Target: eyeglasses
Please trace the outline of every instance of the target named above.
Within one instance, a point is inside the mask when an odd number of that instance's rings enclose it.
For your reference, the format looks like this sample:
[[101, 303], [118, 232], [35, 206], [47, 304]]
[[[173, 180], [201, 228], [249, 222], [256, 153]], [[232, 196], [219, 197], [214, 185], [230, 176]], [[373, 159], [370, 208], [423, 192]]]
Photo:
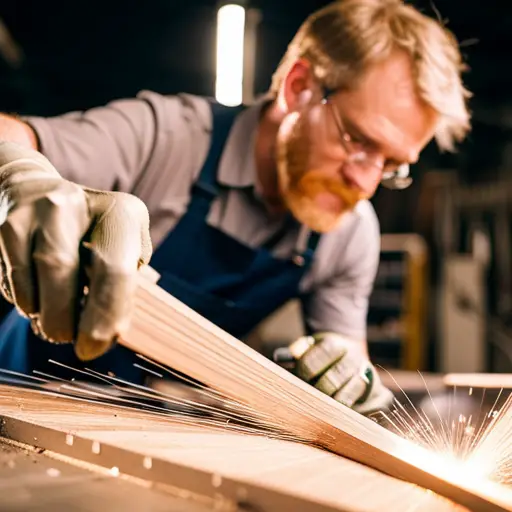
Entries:
[[340, 141], [347, 155], [350, 162], [365, 171], [372, 169], [377, 168], [382, 172], [381, 184], [388, 189], [399, 190], [409, 187], [413, 181], [409, 174], [410, 169], [408, 163], [398, 164], [387, 162], [382, 162], [381, 156], [366, 146], [364, 142], [360, 141], [348, 132], [343, 123], [339, 112], [333, 104], [328, 100], [327, 93], [322, 100], [323, 104], [327, 105], [333, 116], [334, 122], [339, 135]]

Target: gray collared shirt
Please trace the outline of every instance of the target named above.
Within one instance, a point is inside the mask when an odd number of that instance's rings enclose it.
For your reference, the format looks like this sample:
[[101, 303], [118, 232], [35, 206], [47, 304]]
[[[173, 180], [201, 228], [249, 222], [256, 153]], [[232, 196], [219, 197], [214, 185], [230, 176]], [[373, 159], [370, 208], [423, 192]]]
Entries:
[[[41, 150], [65, 178], [85, 186], [103, 190], [116, 190], [134, 194], [144, 201], [150, 213], [152, 241], [156, 246], [173, 227], [186, 210], [192, 185], [202, 166], [210, 143], [211, 113], [205, 98], [189, 95], [164, 96], [144, 90], [135, 98], [114, 101], [107, 105], [82, 112], [75, 112], [51, 118], [31, 117], [24, 118], [36, 130]], [[322, 236], [313, 263], [300, 284], [303, 295], [305, 321], [314, 332], [331, 331], [359, 340], [365, 340], [368, 303], [379, 261], [380, 235], [378, 220], [370, 203], [362, 200], [336, 230]], [[254, 140], [261, 102], [257, 102], [238, 116], [228, 138], [219, 166], [218, 179], [226, 188], [213, 203], [208, 219], [209, 223], [249, 246], [258, 247], [281, 227], [282, 220], [270, 216], [259, 198], [254, 159]], [[291, 226], [273, 249], [275, 257], [286, 258], [305, 243], [306, 229]]]

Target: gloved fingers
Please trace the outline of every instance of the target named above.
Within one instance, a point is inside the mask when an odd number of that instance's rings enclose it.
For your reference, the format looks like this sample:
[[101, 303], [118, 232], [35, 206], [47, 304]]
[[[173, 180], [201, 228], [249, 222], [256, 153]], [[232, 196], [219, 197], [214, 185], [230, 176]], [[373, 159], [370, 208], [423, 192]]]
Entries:
[[38, 226], [34, 235], [34, 246], [33, 257], [38, 286], [38, 324], [45, 337], [56, 342], [71, 342], [74, 338], [78, 312], [78, 302], [81, 295], [78, 284], [80, 264], [79, 251], [81, 241], [88, 229], [91, 221], [85, 193], [78, 185], [63, 180], [57, 188], [35, 203], [35, 209]]
[[32, 258], [33, 235], [35, 226], [35, 209], [31, 206], [25, 206], [14, 211], [10, 214], [7, 220], [0, 228], [1, 241], [0, 246], [0, 252], [2, 279], [2, 296], [15, 305], [20, 312], [28, 316], [37, 312], [38, 305], [36, 293], [37, 289]]
[[6, 300], [16, 305], [21, 312], [30, 315], [36, 310], [35, 284], [32, 274], [31, 251], [33, 228], [33, 203], [58, 186], [63, 180], [51, 163], [39, 152], [11, 142], [1, 141], [0, 146], [0, 227], [1, 242], [0, 247], [1, 293]]
[[333, 365], [339, 361], [347, 353], [346, 343], [335, 336], [328, 336], [315, 343], [297, 362], [297, 373], [300, 378], [306, 381], [311, 381], [324, 373]]
[[75, 350], [78, 357], [83, 360], [95, 359], [107, 351], [118, 337], [125, 333], [129, 325], [137, 283], [138, 267], [148, 259], [149, 219], [148, 211], [143, 203], [134, 196], [119, 193], [111, 194], [89, 191], [88, 195], [89, 205], [92, 214], [97, 220], [91, 234], [90, 241], [87, 245], [91, 252], [91, 263], [87, 270], [87, 274], [89, 290], [80, 321]]
[[152, 255], [152, 244], [149, 227], [150, 225], [149, 213], [145, 205], [142, 203], [140, 207], [141, 210], [139, 220], [140, 227], [141, 245], [140, 256], [138, 264], [138, 268], [148, 265], [151, 259]]
[[0, 293], [3, 298], [9, 303], [14, 304], [14, 298], [12, 288], [12, 284], [10, 280], [10, 266], [7, 258], [7, 254], [2, 236], [0, 234]]
[[351, 408], [359, 401], [363, 399], [370, 389], [371, 383], [366, 374], [367, 365], [363, 364], [352, 376], [349, 381], [334, 394], [333, 398], [338, 401]]
[[348, 351], [341, 359], [321, 376], [316, 383], [315, 387], [327, 395], [332, 396], [348, 383], [348, 382], [356, 373], [359, 369], [361, 359]]
[[30, 204], [36, 200], [43, 197], [50, 191], [57, 187], [63, 179], [47, 158], [37, 151], [9, 142], [0, 142], [0, 225], [5, 220], [7, 213], [18, 206]]
[[381, 412], [387, 412], [393, 404], [394, 400], [394, 395], [389, 389], [382, 384], [377, 374], [374, 374], [374, 382], [370, 394], [365, 400], [360, 403], [356, 403], [353, 408], [357, 412], [366, 416]]

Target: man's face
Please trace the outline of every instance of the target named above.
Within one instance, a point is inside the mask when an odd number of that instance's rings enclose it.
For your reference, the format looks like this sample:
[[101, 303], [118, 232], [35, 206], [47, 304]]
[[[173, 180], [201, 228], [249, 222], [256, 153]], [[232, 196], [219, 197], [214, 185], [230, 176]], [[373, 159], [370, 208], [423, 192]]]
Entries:
[[[336, 227], [345, 212], [352, 210], [359, 200], [373, 196], [382, 178], [383, 172], [394, 169], [404, 163], [415, 163], [422, 149], [434, 136], [438, 115], [418, 97], [415, 88], [409, 58], [404, 54], [397, 52], [388, 61], [371, 67], [354, 88], [335, 93], [324, 102], [311, 103], [305, 107], [300, 107], [293, 94], [288, 102], [291, 107], [280, 126], [277, 141], [279, 183], [283, 198], [288, 207], [298, 220], [316, 231], [327, 232]], [[301, 70], [298, 66], [294, 72], [300, 77]]]

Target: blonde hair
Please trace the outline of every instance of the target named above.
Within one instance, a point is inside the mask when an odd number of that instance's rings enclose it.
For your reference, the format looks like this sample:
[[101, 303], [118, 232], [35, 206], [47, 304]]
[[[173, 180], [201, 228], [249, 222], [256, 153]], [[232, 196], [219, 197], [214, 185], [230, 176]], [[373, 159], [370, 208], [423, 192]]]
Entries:
[[310, 15], [304, 22], [291, 42], [279, 66], [274, 74], [270, 92], [276, 96], [282, 82], [297, 59], [304, 58], [310, 62], [315, 77], [325, 87], [331, 90], [353, 87], [359, 77], [369, 65], [386, 59], [394, 49], [400, 48], [410, 55], [418, 93], [424, 101], [440, 114], [440, 121], [436, 131], [436, 140], [441, 150], [453, 150], [456, 142], [463, 140], [470, 129], [470, 116], [466, 101], [471, 95], [462, 82], [461, 73], [466, 70], [454, 35], [438, 22], [399, 0], [338, 0]]

